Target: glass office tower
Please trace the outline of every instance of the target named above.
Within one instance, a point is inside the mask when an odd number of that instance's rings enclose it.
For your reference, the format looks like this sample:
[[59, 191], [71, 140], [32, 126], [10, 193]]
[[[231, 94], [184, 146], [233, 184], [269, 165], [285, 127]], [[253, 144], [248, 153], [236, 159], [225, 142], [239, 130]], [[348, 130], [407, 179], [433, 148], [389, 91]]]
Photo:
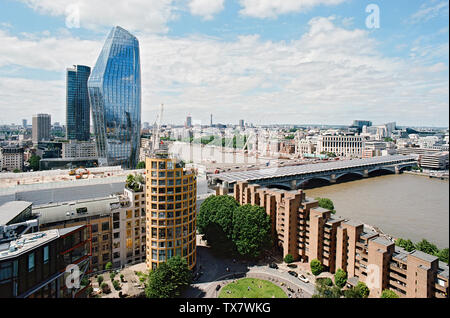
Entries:
[[90, 137], [90, 104], [87, 84], [91, 71], [90, 66], [74, 65], [74, 67], [67, 69], [66, 81], [67, 85], [66, 102], [66, 136], [68, 140], [89, 141]]
[[134, 169], [137, 165], [139, 157], [141, 115], [141, 81], [139, 43], [137, 38], [119, 26], [113, 28], [107, 38], [104, 46], [88, 81], [89, 94], [92, 111], [93, 123], [100, 165], [120, 165], [124, 168]]

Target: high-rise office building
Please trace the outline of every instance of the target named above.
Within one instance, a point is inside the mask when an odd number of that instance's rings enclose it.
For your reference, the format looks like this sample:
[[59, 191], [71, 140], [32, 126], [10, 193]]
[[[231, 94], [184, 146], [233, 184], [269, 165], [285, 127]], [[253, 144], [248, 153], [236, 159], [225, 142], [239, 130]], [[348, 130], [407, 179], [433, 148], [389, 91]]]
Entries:
[[50, 139], [51, 121], [51, 115], [47, 114], [38, 114], [33, 116], [32, 121], [32, 139], [33, 143], [37, 143], [44, 140], [48, 141]]
[[240, 119], [242, 120], [239, 120], [239, 127], [243, 129], [245, 125], [244, 122], [245, 124], [244, 120]]
[[23, 119], [22, 122], [23, 129], [24, 127], [26, 130], [27, 126], [27, 119]]
[[91, 70], [89, 66], [75, 65], [73, 66], [75, 67], [67, 69], [66, 80], [66, 87], [67, 91], [66, 96], [66, 136], [68, 140], [88, 141], [90, 138], [90, 104], [87, 84]]
[[190, 115], [186, 117], [186, 121], [185, 126], [187, 128], [191, 128], [192, 126], [192, 118]]
[[107, 38], [104, 46], [88, 81], [88, 87], [99, 160], [99, 165], [120, 165], [125, 168], [135, 168], [138, 164], [141, 121], [141, 81], [139, 43], [137, 38], [119, 26], [113, 28]]
[[197, 191], [196, 176], [193, 171], [186, 170], [181, 162], [167, 156], [155, 154], [154, 156], [146, 158], [146, 208], [147, 228], [146, 240], [147, 244], [146, 251], [147, 255], [146, 260], [148, 270], [155, 269], [160, 263], [164, 263], [173, 256], [180, 256], [186, 259], [190, 270], [196, 265], [196, 195]]

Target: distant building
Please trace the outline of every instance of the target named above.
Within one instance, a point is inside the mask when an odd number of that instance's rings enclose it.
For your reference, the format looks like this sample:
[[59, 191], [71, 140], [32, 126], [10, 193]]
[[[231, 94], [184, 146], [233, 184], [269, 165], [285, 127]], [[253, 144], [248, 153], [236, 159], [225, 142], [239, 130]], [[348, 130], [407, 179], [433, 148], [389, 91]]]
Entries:
[[23, 129], [24, 127], [25, 129], [29, 126], [27, 126], [27, 119], [23, 119], [22, 122]]
[[62, 144], [62, 159], [71, 158], [97, 158], [96, 146], [95, 142], [90, 142], [70, 141], [70, 142]]
[[16, 170], [23, 171], [24, 165], [24, 147], [4, 147], [0, 149], [0, 171], [6, 170], [7, 171], [12, 171]]
[[365, 142], [364, 138], [360, 136], [348, 135], [320, 135], [317, 140], [316, 154], [329, 153], [333, 153], [338, 156], [347, 157], [362, 157]]
[[245, 121], [241, 119], [240, 121], [239, 119], [239, 127], [242, 129], [246, 128], [245, 127]]
[[429, 153], [421, 154], [419, 157], [419, 166], [422, 168], [436, 170], [445, 170], [449, 168], [449, 152], [439, 152], [435, 153]]
[[38, 114], [33, 116], [32, 121], [32, 140], [34, 144], [35, 144], [41, 141], [46, 141], [50, 140], [51, 122], [51, 115], [47, 114]]
[[187, 128], [191, 128], [192, 126], [192, 118], [191, 116], [187, 116], [186, 118], [185, 127]]
[[73, 66], [75, 67], [67, 69], [66, 78], [66, 124], [66, 137], [68, 140], [89, 141], [90, 137], [90, 104], [87, 84], [91, 70], [89, 66], [75, 65]]

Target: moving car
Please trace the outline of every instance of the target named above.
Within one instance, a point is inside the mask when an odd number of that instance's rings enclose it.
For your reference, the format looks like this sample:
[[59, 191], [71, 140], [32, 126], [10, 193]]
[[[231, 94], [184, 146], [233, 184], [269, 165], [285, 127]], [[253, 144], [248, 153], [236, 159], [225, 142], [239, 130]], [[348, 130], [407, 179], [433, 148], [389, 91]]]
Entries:
[[305, 277], [305, 276], [301, 274], [301, 275], [298, 276], [299, 280], [300, 280], [305, 283], [309, 283], [309, 279]]
[[269, 267], [274, 269], [278, 269], [278, 265], [274, 263], [270, 263], [269, 266]]

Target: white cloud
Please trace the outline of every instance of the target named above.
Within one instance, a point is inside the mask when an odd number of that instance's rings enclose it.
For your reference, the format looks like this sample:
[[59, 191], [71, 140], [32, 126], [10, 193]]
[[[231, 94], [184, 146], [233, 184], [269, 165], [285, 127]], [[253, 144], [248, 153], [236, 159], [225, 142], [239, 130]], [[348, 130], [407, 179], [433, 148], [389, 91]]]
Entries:
[[242, 15], [249, 16], [257, 18], [275, 18], [279, 15], [283, 14], [299, 12], [304, 12], [309, 10], [316, 6], [323, 5], [338, 5], [348, 0], [240, 0], [240, 3], [243, 8], [240, 12]]
[[[371, 119], [375, 122], [397, 121], [401, 124], [419, 124], [418, 119], [425, 124], [448, 125], [448, 70], [445, 64], [424, 59], [422, 55], [405, 59], [385, 57], [377, 50], [377, 43], [372, 39], [370, 31], [362, 29], [346, 29], [341, 27], [337, 18], [321, 18], [310, 19], [307, 32], [298, 39], [289, 42], [283, 41], [276, 42], [264, 40], [257, 35], [240, 36], [236, 41], [224, 41], [210, 37], [196, 36], [177, 38], [153, 34], [140, 36], [142, 73], [142, 121], [154, 122], [159, 104], [165, 103], [164, 123], [182, 123], [188, 113], [192, 114], [194, 119], [209, 122], [209, 114], [213, 113], [215, 122], [237, 122], [236, 115], [254, 123], [286, 122], [291, 123], [350, 123], [352, 119], [362, 117]], [[94, 65], [103, 43], [83, 40], [69, 36], [63, 37], [39, 34], [35, 37], [19, 38], [0, 32], [0, 66], [14, 65], [43, 68], [64, 73], [65, 68], [73, 64]], [[30, 115], [38, 111], [51, 111], [55, 121], [65, 122], [65, 82], [32, 81], [15, 79], [9, 83], [7, 78], [2, 78], [0, 84], [0, 109], [18, 109]], [[8, 110], [6, 122], [19, 122], [23, 116]], [[437, 51], [429, 46], [428, 51]]]
[[97, 30], [103, 30], [106, 26], [109, 30], [112, 26], [119, 25], [132, 31], [140, 31], [156, 33], [163, 33], [168, 31], [167, 26], [167, 22], [176, 18], [176, 13], [175, 0], [132, 0], [122, 1], [100, 0], [19, 0], [38, 12], [44, 14], [49, 14], [55, 16], [69, 17], [72, 14], [79, 14], [80, 27]]
[[197, 15], [201, 16], [206, 20], [211, 20], [215, 14], [219, 13], [220, 12], [224, 9], [224, 1], [226, 0], [190, 0], [189, 4], [188, 4], [190, 11], [192, 15]]
[[448, 18], [449, 8], [449, 1], [447, 0], [437, 2], [436, 0], [432, 0], [424, 4], [422, 4], [420, 10], [416, 12], [411, 16], [410, 21], [411, 23], [425, 22], [439, 16], [446, 15]]

